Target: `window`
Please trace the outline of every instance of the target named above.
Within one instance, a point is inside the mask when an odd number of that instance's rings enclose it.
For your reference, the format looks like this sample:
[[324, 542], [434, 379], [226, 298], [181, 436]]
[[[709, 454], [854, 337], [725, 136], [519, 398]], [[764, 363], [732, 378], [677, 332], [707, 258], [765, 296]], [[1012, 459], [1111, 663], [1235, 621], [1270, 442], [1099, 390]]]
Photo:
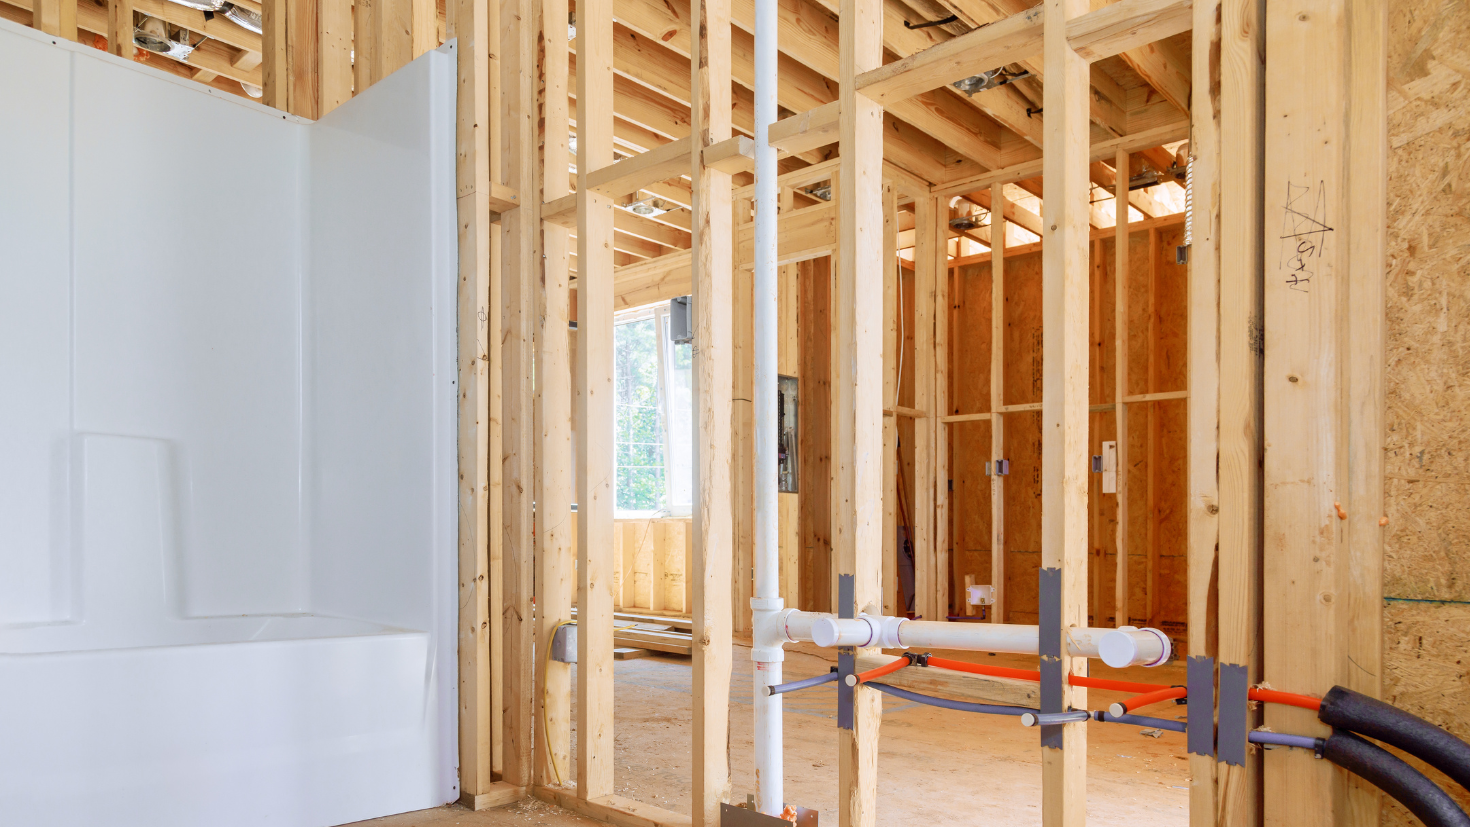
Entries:
[[692, 511], [692, 353], [690, 345], [670, 342], [667, 304], [626, 311], [615, 316], [614, 337], [616, 508], [618, 517], [687, 516]]

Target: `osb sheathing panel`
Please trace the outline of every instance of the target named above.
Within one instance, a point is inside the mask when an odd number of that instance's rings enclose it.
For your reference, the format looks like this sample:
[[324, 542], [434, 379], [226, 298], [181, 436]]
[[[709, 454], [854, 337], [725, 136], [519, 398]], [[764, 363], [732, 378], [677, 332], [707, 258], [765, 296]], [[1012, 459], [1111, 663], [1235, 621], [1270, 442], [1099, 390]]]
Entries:
[[[1186, 617], [1185, 517], [1183, 503], [1187, 442], [1185, 401], [1134, 405], [1130, 426], [1130, 614], [1139, 624], [1152, 620], [1182, 644]], [[1171, 225], [1151, 236], [1144, 230], [1130, 237], [1129, 321], [1130, 393], [1186, 389], [1186, 268], [1173, 264], [1182, 229]], [[1040, 413], [1006, 414], [1006, 456], [1012, 465], [1005, 483], [1007, 622], [1036, 623], [1037, 570], [1040, 565]], [[953, 539], [956, 582], [969, 572], [978, 583], [990, 583], [990, 481], [983, 471], [989, 456], [990, 423], [982, 421], [950, 425]], [[950, 415], [989, 412], [990, 318], [990, 264], [959, 267], [951, 293], [954, 310], [951, 345]], [[1041, 332], [1041, 257], [1035, 253], [1007, 258], [1005, 294], [1005, 405], [1040, 402], [1042, 373]], [[1114, 403], [1114, 263], [1112, 239], [1090, 246], [1096, 257], [1092, 269], [1090, 403]], [[1113, 624], [1117, 506], [1115, 495], [1100, 495], [1100, 475], [1091, 475], [1089, 608], [1093, 623]], [[1152, 518], [1159, 548], [1157, 607], [1153, 617], [1148, 618], [1148, 529]], [[1154, 380], [1148, 384], [1150, 242], [1156, 243]], [[1116, 438], [1112, 412], [1091, 415], [1093, 453], [1101, 453], [1100, 442]], [[1155, 514], [1149, 514], [1148, 416], [1158, 416], [1155, 450]]]
[[[1385, 481], [1386, 532], [1384, 570], [1384, 698], [1465, 738], [1470, 737], [1470, 700], [1465, 663], [1470, 646], [1470, 542], [1470, 338], [1470, 5], [1450, 0], [1413, 0], [1393, 6], [1389, 19], [1388, 77], [1389, 113]], [[1410, 814], [1385, 796], [1385, 825], [1417, 824]], [[1436, 775], [1441, 785], [1470, 805], [1464, 791]]]
[[[973, 421], [947, 425], [951, 449], [950, 477], [953, 481], [952, 532], [953, 566], [962, 587], [965, 574], [973, 575], [975, 584], [990, 584], [991, 542], [990, 477], [985, 474], [985, 463], [991, 459], [991, 427], [989, 421]], [[989, 412], [990, 408], [991, 346], [991, 284], [989, 263], [958, 268], [951, 282], [950, 295], [955, 321], [950, 331], [952, 380], [947, 415]]]
[[[1470, 676], [1467, 631], [1470, 627], [1470, 607], [1462, 604], [1427, 604], [1390, 602], [1385, 606], [1384, 699], [1454, 733], [1460, 738], [1470, 740], [1470, 693], [1465, 690]], [[1456, 799], [1462, 808], [1470, 809], [1470, 794], [1445, 776], [1417, 759], [1400, 752], [1400, 756], [1433, 779]], [[1388, 796], [1384, 796], [1384, 825], [1408, 827], [1421, 824], [1410, 812]]]

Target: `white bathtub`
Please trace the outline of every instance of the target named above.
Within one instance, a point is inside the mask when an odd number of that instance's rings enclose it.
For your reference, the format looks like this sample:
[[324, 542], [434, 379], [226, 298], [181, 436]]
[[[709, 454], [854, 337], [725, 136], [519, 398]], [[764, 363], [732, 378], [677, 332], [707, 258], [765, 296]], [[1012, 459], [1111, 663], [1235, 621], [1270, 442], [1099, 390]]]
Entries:
[[103, 630], [77, 624], [0, 630], [0, 750], [14, 759], [0, 776], [0, 823], [9, 827], [99, 827], [112, 824], [191, 825], [335, 824], [412, 809], [438, 799], [437, 757], [425, 718], [434, 680], [428, 634], [331, 617], [281, 616], [187, 619], [140, 632], [123, 648]]
[[0, 186], [0, 599], [0, 827], [323, 827], [439, 805], [457, 798], [457, 525], [454, 132], [455, 59], [451, 45], [425, 55], [313, 123], [0, 20], [0, 156], [26, 158]]

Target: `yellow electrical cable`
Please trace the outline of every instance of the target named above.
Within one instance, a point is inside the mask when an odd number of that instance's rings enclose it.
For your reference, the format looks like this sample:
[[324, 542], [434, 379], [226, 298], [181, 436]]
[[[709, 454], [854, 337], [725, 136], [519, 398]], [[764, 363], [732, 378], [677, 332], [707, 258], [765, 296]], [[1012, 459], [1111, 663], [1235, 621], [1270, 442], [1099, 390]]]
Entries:
[[[556, 762], [556, 757], [550, 741], [546, 717], [546, 682], [545, 677], [549, 671], [552, 646], [548, 642], [543, 662], [543, 694], [541, 711], [543, 736], [545, 741], [548, 762], [556, 778], [557, 785], [561, 786], [563, 782], [561, 774]], [[566, 620], [557, 623], [548, 637], [548, 641], [553, 641], [561, 627], [576, 624], [576, 620]]]
[[[550, 740], [546, 716], [546, 682], [545, 677], [549, 670], [552, 646], [548, 643], [543, 659], [542, 683], [543, 689], [543, 695], [541, 709], [541, 724], [548, 762], [556, 778], [557, 786], [561, 786], [563, 781]], [[554, 641], [557, 633], [563, 626], [570, 626], [578, 624], [576, 620], [565, 620], [557, 623], [553, 628], [549, 636], [549, 641]], [[635, 622], [622, 626], [614, 626], [614, 630], [631, 628], [639, 624]]]

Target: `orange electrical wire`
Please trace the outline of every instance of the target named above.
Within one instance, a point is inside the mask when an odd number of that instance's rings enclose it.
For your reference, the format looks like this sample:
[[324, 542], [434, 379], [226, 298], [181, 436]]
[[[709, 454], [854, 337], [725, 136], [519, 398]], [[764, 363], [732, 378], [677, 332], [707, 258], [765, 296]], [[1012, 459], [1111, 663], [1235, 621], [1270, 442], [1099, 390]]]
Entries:
[[1320, 711], [1321, 700], [1298, 694], [1274, 690], [1251, 688], [1248, 692], [1248, 699], [1263, 702], [1294, 706], [1315, 711]]
[[[1076, 686], [1116, 691], [1142, 693], [1121, 703], [1127, 712], [1159, 702], [1188, 697], [1185, 687], [1168, 687], [1160, 685], [1069, 675], [1069, 683]], [[988, 666], [930, 656], [926, 662], [929, 666], [987, 676], [1040, 682], [1040, 671], [1004, 667]], [[1248, 699], [1261, 702], [1288, 705], [1315, 711], [1320, 710], [1321, 699], [1283, 691], [1253, 688], [1248, 691]]]
[[1169, 688], [1164, 685], [1131, 682], [1074, 675], [1070, 675], [1068, 680], [1072, 685], [1084, 687], [1124, 692], [1146, 693]]
[[858, 683], [864, 683], [892, 673], [911, 665], [912, 661], [906, 657], [900, 657], [900, 658], [888, 664], [867, 671], [856, 675]]
[[1040, 676], [1039, 671], [1005, 667], [985, 666], [978, 664], [935, 657], [930, 656], [927, 661], [929, 666], [981, 675], [1039, 682]]
[[1188, 691], [1183, 687], [1169, 687], [1129, 698], [1114, 706], [1121, 705], [1127, 713], [1137, 709], [1157, 703], [1186, 697]]

